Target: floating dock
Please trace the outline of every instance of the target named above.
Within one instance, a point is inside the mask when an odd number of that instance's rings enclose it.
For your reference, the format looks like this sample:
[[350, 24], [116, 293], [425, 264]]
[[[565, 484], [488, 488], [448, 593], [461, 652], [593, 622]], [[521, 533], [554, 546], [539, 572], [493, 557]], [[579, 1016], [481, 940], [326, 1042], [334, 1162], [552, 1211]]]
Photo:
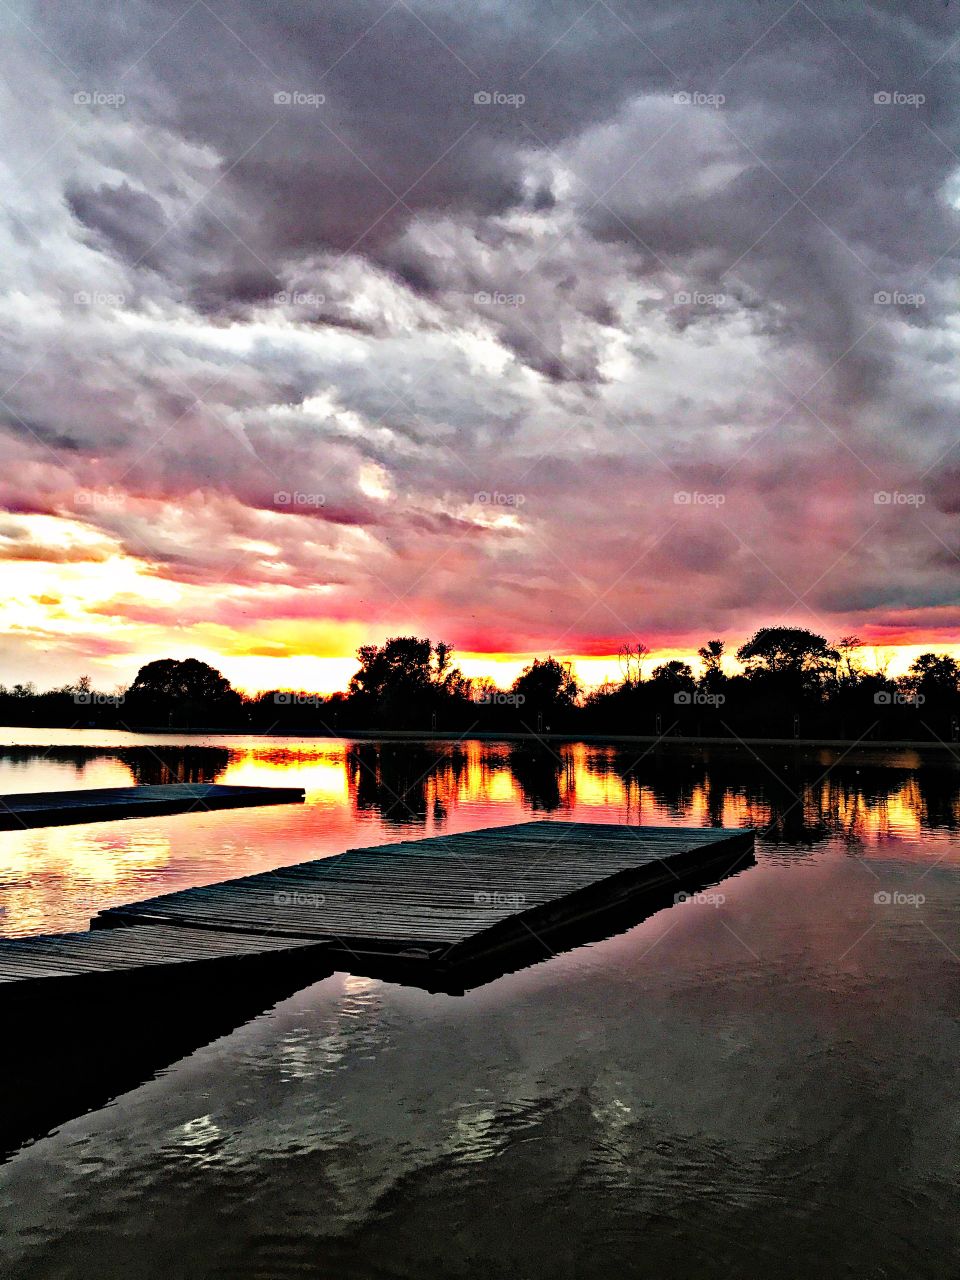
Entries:
[[678, 885], [684, 876], [718, 863], [732, 864], [753, 848], [753, 833], [712, 828], [689, 829], [536, 821], [508, 826], [349, 850], [343, 854], [104, 910], [92, 922], [92, 929], [151, 924], [324, 941], [346, 961], [366, 955], [448, 968], [527, 940], [623, 903], [624, 899]]
[[177, 783], [172, 784], [0, 795], [0, 829], [21, 829], [163, 815], [185, 812], [304, 802], [305, 794], [302, 788], [222, 785], [202, 783]]
[[721, 878], [752, 863], [753, 831], [710, 828], [693, 829], [538, 821], [351, 850], [339, 855], [103, 910], [91, 921], [91, 933], [0, 941], [0, 996], [25, 982], [110, 974], [136, 976], [158, 968], [237, 959], [257, 960], [287, 952], [316, 958], [321, 949], [332, 968], [397, 977], [434, 990], [463, 990], [459, 975], [482, 966], [505, 973], [533, 942], [538, 959], [548, 958], [571, 932], [648, 902], [667, 906], [694, 882]]

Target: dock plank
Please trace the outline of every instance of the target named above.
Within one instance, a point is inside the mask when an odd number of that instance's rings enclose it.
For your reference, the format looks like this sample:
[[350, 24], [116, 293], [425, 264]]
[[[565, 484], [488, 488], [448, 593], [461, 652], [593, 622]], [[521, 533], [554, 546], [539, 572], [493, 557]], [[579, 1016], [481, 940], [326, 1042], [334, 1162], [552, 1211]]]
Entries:
[[128, 929], [0, 939], [0, 985], [35, 979], [63, 979], [101, 974], [133, 973], [157, 966], [175, 966], [213, 961], [262, 958], [271, 954], [298, 950], [315, 953], [322, 948], [316, 939], [277, 939], [251, 933], [247, 935], [181, 927], [147, 925]]

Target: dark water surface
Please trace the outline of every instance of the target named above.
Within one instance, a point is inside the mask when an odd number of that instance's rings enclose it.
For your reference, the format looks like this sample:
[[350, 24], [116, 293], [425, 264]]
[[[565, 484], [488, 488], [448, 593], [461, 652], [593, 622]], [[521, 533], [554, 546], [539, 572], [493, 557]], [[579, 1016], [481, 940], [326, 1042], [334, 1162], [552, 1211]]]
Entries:
[[160, 1068], [104, 1105], [12, 1154], [0, 1170], [0, 1269], [15, 1277], [542, 1277], [956, 1277], [960, 1053], [960, 767], [949, 753], [933, 765], [911, 753], [672, 748], [667, 752], [576, 744], [536, 750], [509, 744], [391, 744], [235, 739], [143, 741], [127, 735], [2, 730], [0, 792], [188, 779], [304, 785], [308, 805], [0, 833], [0, 933], [84, 928], [91, 913], [107, 905], [382, 841], [543, 817], [634, 823], [761, 826], [755, 866], [615, 937], [553, 957], [455, 999], [338, 972]]

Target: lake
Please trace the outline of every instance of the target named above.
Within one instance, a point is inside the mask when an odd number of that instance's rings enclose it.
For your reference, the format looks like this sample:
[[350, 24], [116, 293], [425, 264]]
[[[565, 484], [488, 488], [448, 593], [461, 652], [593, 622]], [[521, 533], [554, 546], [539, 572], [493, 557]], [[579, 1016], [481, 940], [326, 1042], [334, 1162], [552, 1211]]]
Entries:
[[[457, 998], [339, 972], [227, 1026], [213, 1029], [97, 1106], [9, 1155], [0, 1169], [0, 1267], [16, 1277], [511, 1277], [844, 1277], [953, 1276], [957, 1273], [958, 1087], [960, 1038], [960, 766], [948, 750], [933, 759], [898, 750], [599, 745], [156, 737], [106, 732], [0, 729], [0, 793], [184, 780], [304, 786], [307, 804], [0, 833], [0, 934], [85, 928], [92, 913], [111, 905], [371, 844], [539, 818], [664, 825], [757, 826], [757, 864], [619, 934], [532, 964]], [[70, 1048], [96, 1058], [96, 1042]]]

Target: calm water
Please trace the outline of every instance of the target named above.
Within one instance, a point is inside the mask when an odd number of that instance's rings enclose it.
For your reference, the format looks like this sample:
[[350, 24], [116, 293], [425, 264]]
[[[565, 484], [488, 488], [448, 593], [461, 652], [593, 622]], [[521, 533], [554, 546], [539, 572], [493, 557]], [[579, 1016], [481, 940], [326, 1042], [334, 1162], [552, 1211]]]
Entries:
[[543, 816], [632, 823], [758, 825], [758, 865], [719, 884], [712, 898], [669, 908], [621, 934], [501, 978], [458, 999], [344, 974], [332, 975], [128, 1084], [117, 1098], [14, 1153], [0, 1169], [0, 1267], [16, 1277], [564, 1277], [956, 1276], [960, 1056], [960, 767], [948, 753], [935, 765], [905, 753], [863, 754], [673, 750], [668, 754], [574, 744], [536, 752], [507, 744], [415, 745], [246, 739], [160, 740], [147, 746], [129, 735], [1, 731], [0, 792], [187, 779], [304, 785], [307, 805], [0, 834], [0, 933], [83, 928], [92, 912], [108, 905], [371, 843]]

